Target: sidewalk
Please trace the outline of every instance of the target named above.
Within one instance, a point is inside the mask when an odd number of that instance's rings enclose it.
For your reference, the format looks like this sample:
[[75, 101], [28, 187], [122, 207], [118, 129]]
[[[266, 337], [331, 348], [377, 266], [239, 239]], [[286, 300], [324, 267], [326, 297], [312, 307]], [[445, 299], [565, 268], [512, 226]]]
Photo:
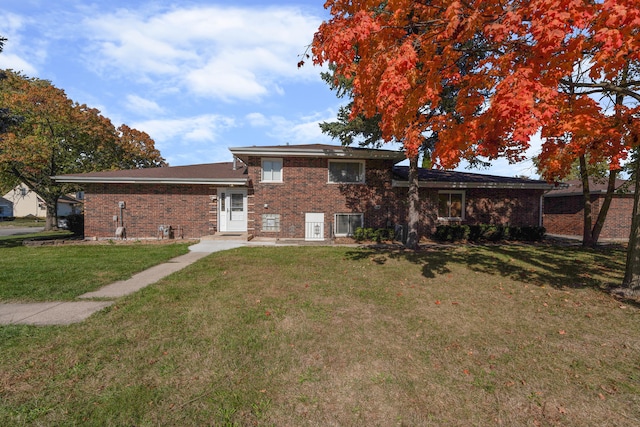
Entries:
[[109, 300], [31, 303], [0, 303], [0, 325], [15, 324], [42, 325], [67, 325], [83, 321], [94, 313], [112, 305], [117, 298], [128, 295], [156, 282], [169, 275], [184, 268], [211, 253], [235, 248], [248, 245], [271, 245], [267, 242], [253, 242], [228, 240], [219, 241], [215, 240], [202, 240], [198, 243], [189, 247], [190, 252], [136, 274], [127, 280], [115, 282], [100, 289], [79, 296], [80, 299], [100, 298]]

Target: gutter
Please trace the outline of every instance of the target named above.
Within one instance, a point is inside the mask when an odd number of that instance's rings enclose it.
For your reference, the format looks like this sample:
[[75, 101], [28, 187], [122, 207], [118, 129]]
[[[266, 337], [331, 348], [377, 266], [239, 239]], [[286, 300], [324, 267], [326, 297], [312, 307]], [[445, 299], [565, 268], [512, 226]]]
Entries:
[[303, 148], [285, 147], [280, 148], [248, 147], [233, 147], [229, 148], [230, 152], [236, 156], [243, 158], [240, 156], [266, 156], [283, 157], [287, 156], [308, 157], [329, 157], [333, 158], [340, 157], [360, 159], [387, 159], [401, 161], [407, 158], [403, 152], [387, 150], [357, 149], [344, 148], [334, 149]]
[[50, 177], [57, 182], [85, 184], [90, 183], [121, 184], [179, 184], [212, 185], [235, 186], [233, 185], [246, 186], [248, 183], [248, 179], [219, 179], [203, 178], [199, 179], [187, 178], [183, 179], [169, 178], [136, 178], [116, 177], [112, 178], [96, 177], [81, 177], [59, 176]]
[[[423, 181], [419, 183], [419, 188], [457, 189], [520, 189], [543, 190], [550, 190], [556, 187], [555, 185], [546, 183], [507, 183], [485, 182], [453, 182], [431, 181]], [[409, 181], [392, 180], [392, 187], [401, 188], [405, 188], [409, 187]]]

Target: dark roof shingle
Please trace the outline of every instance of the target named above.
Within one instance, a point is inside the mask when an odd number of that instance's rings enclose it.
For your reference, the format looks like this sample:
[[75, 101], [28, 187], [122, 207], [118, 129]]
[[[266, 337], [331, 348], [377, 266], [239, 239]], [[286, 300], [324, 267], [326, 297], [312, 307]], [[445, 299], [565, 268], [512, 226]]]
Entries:
[[55, 176], [54, 179], [61, 182], [114, 182], [126, 180], [137, 182], [180, 182], [184, 181], [195, 182], [205, 182], [247, 180], [247, 173], [245, 165], [238, 161], [234, 170], [233, 162], [224, 162], [222, 163], [215, 163], [180, 166], [106, 171], [78, 174], [71, 174]]

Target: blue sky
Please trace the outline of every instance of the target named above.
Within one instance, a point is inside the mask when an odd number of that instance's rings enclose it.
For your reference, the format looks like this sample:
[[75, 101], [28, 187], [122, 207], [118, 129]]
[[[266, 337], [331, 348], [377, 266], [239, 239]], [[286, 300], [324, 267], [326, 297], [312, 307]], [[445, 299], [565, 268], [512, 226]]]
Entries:
[[[75, 101], [98, 109], [117, 126], [123, 123], [148, 133], [156, 142], [156, 146], [171, 166], [226, 161], [230, 161], [229, 147], [237, 146], [317, 143], [340, 144], [321, 133], [317, 123], [334, 120], [339, 107], [342, 103], [320, 78], [321, 69], [308, 63], [299, 70], [296, 65], [319, 25], [329, 15], [323, 8], [324, 0], [236, 1], [130, 1], [115, 0], [96, 2], [69, 0], [2, 0], [0, 7], [0, 35], [9, 39], [0, 58], [0, 69], [8, 68], [21, 71], [28, 76], [49, 80]], [[489, 169], [477, 172], [510, 176], [536, 174], [529, 161], [511, 166], [501, 159]]]

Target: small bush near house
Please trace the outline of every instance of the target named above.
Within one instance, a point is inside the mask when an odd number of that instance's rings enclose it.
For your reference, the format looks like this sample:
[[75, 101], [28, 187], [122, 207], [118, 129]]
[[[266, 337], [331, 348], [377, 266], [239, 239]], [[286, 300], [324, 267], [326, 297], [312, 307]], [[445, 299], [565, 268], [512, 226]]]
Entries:
[[81, 214], [72, 214], [63, 218], [66, 220], [66, 229], [72, 231], [74, 235], [78, 236], [82, 236], [84, 233], [84, 216]]
[[521, 227], [515, 226], [509, 226], [509, 240], [528, 241], [532, 242], [537, 241], [542, 241], [545, 235], [546, 231], [545, 227], [531, 226], [525, 226]]
[[383, 241], [392, 240], [394, 236], [394, 229], [380, 228], [375, 229], [373, 228], [368, 228], [358, 227], [355, 231], [353, 236], [355, 240], [359, 242], [366, 241], [374, 241], [379, 243]]
[[530, 242], [541, 241], [544, 237], [546, 231], [544, 227], [532, 226], [516, 226], [488, 224], [477, 224], [475, 225], [442, 225], [438, 226], [433, 236], [435, 240], [443, 242], [452, 242], [465, 240], [471, 242], [496, 242], [508, 240], [515, 241], [525, 241]]
[[433, 237], [438, 241], [447, 242], [451, 242], [463, 240], [470, 240], [470, 227], [466, 225], [439, 225], [436, 229]]

